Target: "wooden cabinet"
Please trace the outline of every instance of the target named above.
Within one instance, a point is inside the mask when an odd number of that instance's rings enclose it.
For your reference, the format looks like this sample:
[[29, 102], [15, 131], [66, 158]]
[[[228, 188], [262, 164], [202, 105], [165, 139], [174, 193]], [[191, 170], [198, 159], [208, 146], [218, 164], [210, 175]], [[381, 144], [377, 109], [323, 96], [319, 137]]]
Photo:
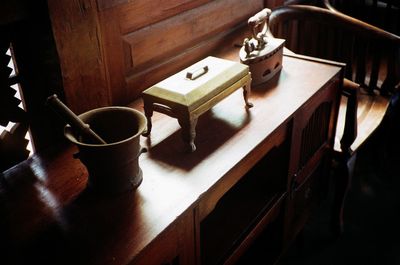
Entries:
[[[236, 91], [198, 119], [196, 140], [197, 150], [187, 154], [180, 138], [180, 128], [176, 120], [160, 113], [154, 113], [151, 138], [141, 138], [141, 144], [149, 150], [140, 156], [139, 162], [143, 172], [143, 181], [136, 191], [114, 196], [100, 196], [85, 189], [87, 172], [83, 165], [72, 157], [76, 147], [59, 148], [38, 154], [4, 173], [0, 185], [1, 227], [6, 233], [0, 240], [6, 264], [22, 264], [27, 262], [45, 264], [155, 264], [251, 264], [252, 252], [258, 241], [263, 240], [262, 253], [271, 263], [277, 259], [304, 225], [314, 205], [319, 202], [327, 180], [344, 65], [314, 59], [285, 55], [283, 59], [283, 69], [279, 76], [262, 86], [253, 89], [251, 97], [254, 107], [245, 109], [241, 91]], [[218, 52], [212, 55], [238, 60], [238, 48]], [[139, 100], [129, 105], [143, 111], [143, 103]]]

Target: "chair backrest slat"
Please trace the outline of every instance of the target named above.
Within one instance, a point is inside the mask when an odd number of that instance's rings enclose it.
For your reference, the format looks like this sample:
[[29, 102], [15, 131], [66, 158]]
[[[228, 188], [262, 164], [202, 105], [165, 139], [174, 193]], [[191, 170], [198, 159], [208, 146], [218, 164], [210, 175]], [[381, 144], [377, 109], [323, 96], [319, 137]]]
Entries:
[[367, 53], [367, 44], [363, 39], [359, 39], [356, 41], [355, 48], [355, 56], [356, 64], [355, 77], [354, 81], [359, 84], [365, 86], [366, 68], [366, 59], [365, 57]]
[[345, 76], [350, 77], [354, 76], [353, 75], [353, 69], [355, 65], [354, 66], [353, 60], [355, 52], [355, 39], [353, 35], [346, 32], [343, 32], [342, 37], [343, 37], [341, 41], [340, 42], [340, 51], [342, 51], [335, 60], [340, 61], [340, 59], [339, 59], [342, 54], [343, 58], [349, 58], [346, 62]]
[[378, 87], [378, 81], [379, 73], [381, 69], [381, 65], [382, 53], [382, 49], [386, 48], [382, 46], [378, 43], [374, 43], [376, 44], [371, 47], [370, 46], [371, 61], [370, 59], [371, 65], [370, 69], [371, 67], [370, 79], [368, 85], [370, 91], [372, 91]]
[[386, 75], [382, 78], [383, 82], [381, 86], [381, 93], [384, 94], [389, 94], [393, 89], [396, 85], [400, 85], [399, 83], [400, 77], [400, 49], [396, 46], [392, 46], [390, 47], [386, 47], [387, 50], [392, 50], [391, 54], [393, 54], [393, 56], [387, 56], [386, 59], [387, 63], [385, 64], [386, 68], [386, 72], [385, 70]]

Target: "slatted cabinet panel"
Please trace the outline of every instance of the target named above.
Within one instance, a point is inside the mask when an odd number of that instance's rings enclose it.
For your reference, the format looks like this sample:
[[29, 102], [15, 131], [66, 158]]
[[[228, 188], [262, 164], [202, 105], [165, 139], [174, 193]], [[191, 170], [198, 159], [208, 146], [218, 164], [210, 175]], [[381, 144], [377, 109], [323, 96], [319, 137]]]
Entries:
[[327, 187], [329, 179], [328, 175], [334, 137], [333, 133], [335, 128], [337, 112], [340, 78], [337, 77], [331, 81], [310, 101], [306, 103], [295, 117], [295, 127], [292, 142], [292, 157], [289, 174], [289, 196], [286, 221], [285, 241], [289, 243], [295, 238], [306, 222], [314, 206], [323, 199], [323, 194], [327, 192]]

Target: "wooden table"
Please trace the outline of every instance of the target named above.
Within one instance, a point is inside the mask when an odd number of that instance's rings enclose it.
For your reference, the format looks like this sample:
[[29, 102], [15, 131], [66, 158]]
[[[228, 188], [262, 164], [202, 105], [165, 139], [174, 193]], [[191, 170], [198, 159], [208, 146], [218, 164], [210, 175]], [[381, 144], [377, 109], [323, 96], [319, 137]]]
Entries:
[[[260, 87], [253, 88], [250, 99], [255, 105], [250, 110], [244, 107], [241, 91], [235, 92], [199, 118], [197, 126], [197, 150], [193, 153], [183, 152], [178, 122], [160, 113], [154, 113], [151, 138], [142, 138], [142, 144], [150, 150], [139, 158], [143, 173], [143, 182], [136, 191], [113, 197], [101, 197], [86, 191], [87, 172], [81, 163], [71, 156], [78, 150], [73, 146], [58, 147], [43, 154], [37, 154], [28, 160], [5, 172], [1, 179], [0, 190], [0, 263], [7, 264], [196, 264], [220, 261], [228, 263], [237, 261], [259, 235], [271, 227], [274, 232], [269, 242], [277, 248], [275, 258], [285, 249], [305, 223], [313, 204], [318, 202], [322, 185], [327, 178], [327, 172], [333, 141], [344, 65], [287, 55], [283, 60], [283, 69], [279, 76]], [[236, 51], [224, 57], [238, 60]], [[142, 110], [142, 102], [134, 102], [132, 106]]]

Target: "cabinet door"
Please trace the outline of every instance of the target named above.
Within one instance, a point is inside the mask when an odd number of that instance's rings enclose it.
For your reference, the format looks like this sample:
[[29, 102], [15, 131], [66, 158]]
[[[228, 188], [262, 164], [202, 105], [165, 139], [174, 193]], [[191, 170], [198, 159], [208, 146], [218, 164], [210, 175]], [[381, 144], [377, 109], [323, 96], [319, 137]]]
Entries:
[[[213, 204], [214, 208], [198, 221], [199, 247], [199, 263], [204, 264], [235, 264], [262, 232], [270, 227], [281, 215], [286, 195], [287, 178], [290, 142], [291, 123], [281, 127], [271, 138], [276, 145], [269, 150], [254, 166], [231, 187], [221, 195], [221, 190], [226, 187], [228, 180], [223, 179], [220, 186], [209, 193], [209, 197], [205, 198], [199, 206], [208, 209], [208, 204]], [[282, 233], [277, 231], [270, 240], [278, 245], [282, 237]]]
[[[326, 174], [329, 167], [330, 156], [326, 152], [325, 155], [321, 158], [316, 166], [314, 166], [312, 171], [305, 175], [293, 179], [290, 200], [290, 218], [287, 223], [287, 238], [290, 243], [295, 237], [302, 229], [306, 223], [313, 209], [325, 196], [327, 189], [328, 179]], [[297, 180], [301, 178], [301, 182]]]
[[286, 228], [285, 237], [288, 242], [292, 241], [304, 225], [308, 218], [313, 205], [322, 199], [316, 194], [320, 194], [328, 182], [329, 171], [329, 163], [334, 139], [334, 135], [338, 106], [338, 100], [340, 95], [338, 90], [339, 84], [339, 78], [335, 78], [329, 82], [317, 93], [296, 113], [292, 142], [292, 148], [288, 186], [289, 193], [289, 197], [286, 220]]

